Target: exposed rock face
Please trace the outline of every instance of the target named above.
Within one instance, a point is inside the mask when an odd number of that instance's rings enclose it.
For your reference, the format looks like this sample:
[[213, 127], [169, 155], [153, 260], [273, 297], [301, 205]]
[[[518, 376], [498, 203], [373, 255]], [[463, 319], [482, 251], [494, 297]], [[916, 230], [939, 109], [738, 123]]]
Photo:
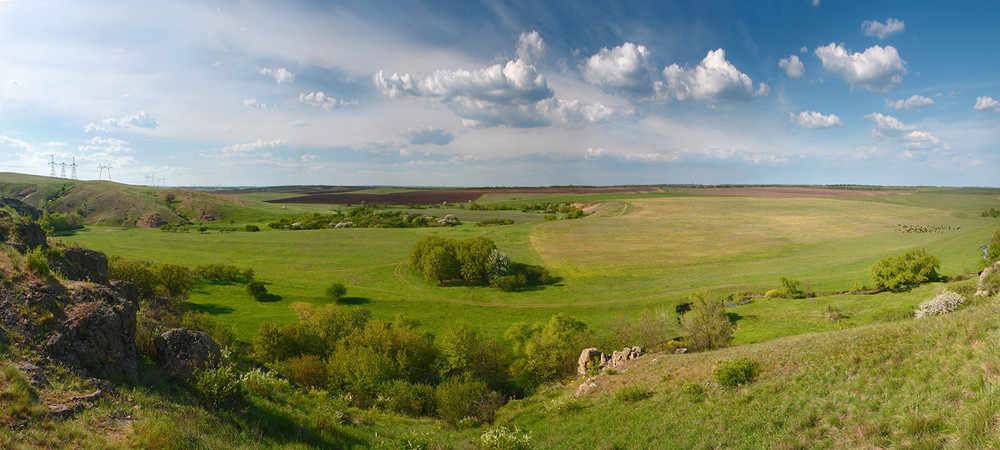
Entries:
[[6, 211], [0, 210], [0, 242], [5, 242], [19, 251], [23, 253], [27, 250], [46, 246], [46, 236], [44, 230], [36, 223], [27, 223], [16, 218]]
[[137, 220], [135, 224], [136, 226], [146, 228], [157, 228], [168, 223], [159, 213], [154, 213], [146, 217], [138, 220]]
[[195, 368], [204, 368], [208, 365], [218, 363], [221, 359], [221, 352], [217, 344], [205, 332], [176, 328], [163, 333], [154, 340], [158, 362], [172, 375], [184, 378], [190, 377]]
[[978, 290], [975, 295], [978, 296], [988, 296], [993, 294], [993, 286], [987, 286], [987, 278], [994, 273], [1000, 272], [1000, 262], [996, 262], [993, 266], [985, 268], [980, 275], [978, 283]]
[[126, 283], [116, 283], [109, 287], [77, 287], [71, 294], [64, 312], [66, 318], [56, 328], [45, 344], [46, 349], [53, 358], [83, 369], [86, 373], [97, 376], [122, 377], [135, 381], [137, 375], [136, 346], [135, 348], [137, 300], [132, 289]]
[[68, 279], [108, 285], [109, 282], [108, 275], [108, 261], [106, 257], [97, 251], [79, 247], [68, 247], [63, 252], [64, 256], [68, 264], [66, 267], [60, 267], [61, 271]]
[[38, 220], [42, 216], [42, 212], [38, 209], [23, 202], [17, 199], [7, 197], [9, 198], [0, 198], [0, 208], [9, 207], [22, 216], [30, 217], [34, 220]]
[[623, 366], [625, 362], [629, 361], [643, 355], [643, 348], [636, 346], [630, 348], [626, 346], [623, 350], [613, 352], [611, 355], [605, 354], [594, 348], [588, 348], [583, 350], [578, 360], [578, 376], [583, 377], [587, 376], [587, 365], [590, 361], [594, 361], [598, 363], [598, 367], [602, 369], [611, 368], [617, 369]]

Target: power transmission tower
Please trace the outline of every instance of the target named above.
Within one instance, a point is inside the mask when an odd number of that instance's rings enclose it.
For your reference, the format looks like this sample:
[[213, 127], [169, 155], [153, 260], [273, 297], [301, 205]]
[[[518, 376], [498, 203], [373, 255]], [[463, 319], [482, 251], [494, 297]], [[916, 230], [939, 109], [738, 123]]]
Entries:
[[161, 187], [165, 187], [165, 178], [163, 177], [159, 178], [158, 177], [158, 182]]
[[148, 187], [154, 187], [156, 182], [155, 177], [156, 176], [149, 174], [145, 175], [145, 185]]
[[77, 165], [75, 162], [75, 157], [73, 157], [71, 167], [72, 168], [71, 175], [71, 179], [74, 180], [78, 180], [77, 169]]
[[59, 164], [61, 168], [60, 177], [64, 179], [68, 177], [67, 176], [66, 170], [67, 164], [63, 162]]
[[50, 177], [54, 178], [56, 177], [56, 173], [55, 168], [56, 164], [54, 161], [54, 155], [50, 155], [50, 163], [49, 161], [50, 169]]
[[101, 180], [103, 176], [104, 171], [106, 170], [108, 174], [108, 181], [111, 181], [111, 170], [112, 166], [109, 164], [107, 165], [99, 165], [100, 172], [99, 173], [99, 178], [97, 179]]

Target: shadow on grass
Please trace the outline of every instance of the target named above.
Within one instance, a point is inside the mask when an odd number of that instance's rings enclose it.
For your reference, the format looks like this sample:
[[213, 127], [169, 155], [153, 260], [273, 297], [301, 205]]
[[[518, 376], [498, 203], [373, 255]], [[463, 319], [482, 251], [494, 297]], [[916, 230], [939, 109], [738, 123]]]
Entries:
[[337, 304], [346, 305], [360, 305], [370, 303], [371, 299], [363, 297], [344, 297], [336, 302]]
[[270, 293], [266, 293], [256, 298], [256, 301], [265, 303], [281, 301], [284, 298], [279, 295], [274, 294]]
[[217, 315], [233, 313], [235, 309], [231, 307], [210, 303], [206, 304], [190, 304], [190, 308], [198, 312], [203, 313], [207, 313], [211, 315]]
[[730, 321], [730, 322], [735, 323], [744, 318], [745, 317], [737, 313], [731, 312], [726, 313], [726, 314]]

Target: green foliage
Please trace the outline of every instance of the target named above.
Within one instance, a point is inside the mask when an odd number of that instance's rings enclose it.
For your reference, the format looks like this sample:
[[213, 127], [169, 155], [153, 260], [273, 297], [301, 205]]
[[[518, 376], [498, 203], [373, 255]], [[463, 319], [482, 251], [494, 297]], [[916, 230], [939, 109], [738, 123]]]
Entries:
[[620, 388], [612, 394], [612, 398], [616, 401], [622, 403], [630, 403], [642, 400], [648, 398], [652, 395], [652, 392], [645, 388], [635, 385], [628, 385]]
[[511, 225], [515, 222], [511, 219], [486, 219], [488, 220], [481, 221], [477, 223], [477, 226], [483, 227], [488, 226], [507, 225]]
[[426, 416], [433, 415], [437, 409], [435, 388], [431, 385], [419, 383], [411, 383], [405, 380], [395, 379], [385, 385], [381, 406], [387, 409], [412, 416]]
[[522, 431], [517, 427], [510, 428], [500, 425], [490, 428], [483, 432], [478, 441], [479, 447], [484, 450], [527, 450], [531, 448], [531, 433]]
[[44, 212], [37, 222], [43, 229], [47, 235], [53, 235], [64, 232], [84, 228], [83, 218], [80, 214], [73, 212], [66, 214]]
[[518, 274], [514, 275], [508, 275], [495, 277], [490, 280], [490, 285], [506, 292], [515, 291], [527, 285], [527, 280], [524, 274]]
[[807, 297], [801, 287], [801, 283], [797, 280], [792, 280], [784, 277], [780, 277], [779, 282], [781, 286], [781, 293], [784, 298], [790, 298], [797, 299]]
[[254, 270], [249, 268], [242, 269], [234, 265], [216, 264], [198, 265], [193, 271], [194, 275], [212, 283], [248, 283], [254, 280]]
[[438, 353], [438, 360], [437, 365], [440, 375], [446, 378], [469, 376], [487, 381], [490, 386], [496, 388], [507, 378], [510, 361], [510, 355], [505, 346], [501, 345], [496, 339], [485, 335], [477, 328], [465, 323], [461, 323], [450, 327], [440, 334], [435, 341]]
[[325, 293], [328, 299], [332, 301], [338, 302], [345, 298], [347, 291], [346, 286], [342, 283], [337, 282], [332, 284], [326, 289]]
[[267, 297], [268, 292], [266, 287], [263, 282], [257, 281], [252, 281], [246, 285], [245, 289], [248, 294], [255, 299], [259, 301]]
[[486, 283], [490, 274], [489, 259], [491, 254], [496, 248], [495, 243], [490, 239], [483, 237], [474, 238], [458, 241], [454, 245], [454, 253], [456, 258], [460, 265], [460, 273], [463, 280], [470, 283], [481, 284]]
[[283, 378], [279, 378], [274, 372], [258, 368], [254, 368], [242, 374], [239, 379], [239, 386], [245, 391], [251, 393], [260, 397], [274, 400], [282, 397], [292, 390], [291, 386], [288, 380]]
[[174, 298], [182, 298], [186, 296], [194, 285], [195, 280], [190, 269], [184, 266], [169, 263], [165, 263], [156, 266], [156, 274], [157, 284], [162, 287], [169, 297]]
[[185, 311], [180, 321], [180, 326], [187, 329], [206, 332], [219, 346], [223, 348], [235, 345], [237, 340], [234, 332], [231, 327], [223, 323], [208, 313], [201, 313], [193, 311]]
[[259, 226], [251, 224], [247, 224], [244, 228], [246, 232], [259, 232], [260, 230]]
[[706, 394], [705, 388], [699, 383], [689, 382], [682, 385], [681, 392], [689, 399], [694, 402], [699, 402], [704, 401]]
[[471, 418], [480, 422], [492, 422], [493, 416], [496, 411], [503, 403], [503, 398], [495, 392], [489, 390], [485, 382], [474, 378], [455, 378], [447, 381], [438, 386], [436, 391], [437, 409], [438, 417], [448, 423], [454, 425], [467, 418]]
[[584, 341], [589, 337], [587, 326], [581, 321], [564, 313], [559, 313], [552, 316], [546, 325], [538, 324], [530, 326], [524, 323], [515, 324], [505, 332], [505, 337], [510, 341], [516, 355], [522, 356], [511, 367], [512, 374], [521, 380], [525, 387], [530, 389], [542, 383], [575, 373], [576, 360], [581, 349], [585, 347]]
[[196, 369], [193, 374], [193, 385], [199, 394], [216, 409], [223, 403], [237, 393], [237, 375], [231, 366], [227, 365], [219, 365], [218, 367], [201, 369]]
[[706, 292], [694, 292], [688, 297], [692, 309], [681, 317], [681, 327], [684, 332], [685, 343], [693, 350], [709, 350], [727, 347], [732, 339], [734, 328], [725, 310], [724, 301], [713, 298]]
[[726, 361], [714, 368], [713, 375], [717, 382], [721, 385], [727, 387], [735, 387], [751, 383], [756, 379], [760, 372], [760, 363], [753, 359], [744, 357], [738, 359]]
[[880, 260], [871, 268], [871, 276], [876, 287], [882, 289], [895, 290], [907, 285], [924, 283], [938, 279], [939, 260], [922, 249], [913, 249], [894, 257], [887, 257]]
[[317, 388], [321, 388], [327, 386], [327, 376], [324, 362], [320, 360], [319, 356], [306, 354], [298, 357], [293, 357], [287, 360], [288, 372], [289, 378], [296, 383], [303, 386]]
[[782, 297], [782, 293], [781, 290], [777, 289], [772, 289], [765, 292], [764, 296], [767, 298], [778, 298]]
[[26, 259], [25, 261], [29, 270], [38, 276], [43, 278], [47, 277], [52, 273], [45, 253], [39, 246], [25, 254]]
[[512, 271], [511, 260], [507, 254], [495, 248], [490, 254], [486, 265], [489, 267], [489, 278], [491, 282], [496, 278], [510, 275]]
[[995, 208], [990, 208], [990, 209], [983, 211], [980, 216], [983, 217], [989, 217], [996, 218], [1000, 217], [1000, 210], [999, 210]]

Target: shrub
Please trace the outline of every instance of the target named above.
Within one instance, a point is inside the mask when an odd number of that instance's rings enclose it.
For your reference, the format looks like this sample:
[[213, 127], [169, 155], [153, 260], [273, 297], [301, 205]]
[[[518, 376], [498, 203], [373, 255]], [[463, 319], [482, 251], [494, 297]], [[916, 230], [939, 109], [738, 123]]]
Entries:
[[485, 381], [472, 378], [454, 378], [438, 386], [436, 392], [438, 418], [456, 426], [462, 419], [471, 418], [483, 422], [491, 422], [495, 412], [503, 403], [503, 398], [496, 393], [488, 390]]
[[922, 249], [914, 249], [894, 257], [883, 258], [871, 268], [871, 275], [876, 288], [892, 290], [911, 284], [918, 284], [938, 279], [939, 260]]
[[235, 332], [232, 328], [221, 323], [208, 313], [200, 313], [193, 311], [187, 311], [181, 318], [181, 327], [193, 330], [206, 332], [220, 347], [227, 347], [236, 344], [236, 337]]
[[259, 232], [260, 230], [259, 226], [250, 224], [247, 224], [244, 228], [246, 232]]
[[479, 447], [485, 450], [526, 450], [531, 448], [530, 442], [531, 436], [529, 432], [523, 432], [516, 426], [512, 429], [502, 426], [496, 426], [488, 429], [479, 437]]
[[527, 283], [526, 277], [522, 274], [517, 274], [515, 275], [508, 275], [495, 277], [490, 280], [490, 285], [498, 288], [503, 291], [508, 292], [515, 291], [525, 286]]
[[196, 369], [193, 375], [195, 388], [202, 397], [216, 408], [236, 393], [237, 381], [235, 373], [231, 367], [227, 365], [221, 365], [214, 368], [207, 368], [202, 370]]
[[494, 219], [488, 219], [477, 223], [477, 226], [483, 227], [487, 226], [506, 225], [510, 225], [515, 222], [511, 219], [500, 219], [496, 218]]
[[46, 278], [52, 273], [46, 256], [40, 247], [38, 247], [26, 254], [26, 262], [28, 269], [40, 277]]
[[755, 380], [760, 371], [760, 364], [756, 361], [750, 358], [741, 358], [724, 362], [713, 370], [713, 375], [719, 384], [726, 387], [735, 387], [747, 384]]
[[642, 387], [633, 385], [629, 385], [620, 388], [612, 394], [613, 400], [623, 403], [629, 403], [645, 399], [651, 396], [652, 392]]
[[321, 388], [327, 386], [327, 376], [324, 363], [315, 355], [304, 355], [291, 358], [287, 360], [289, 374], [289, 378], [296, 383], [303, 386], [317, 388]]
[[704, 400], [706, 393], [705, 389], [700, 383], [689, 382], [684, 384], [681, 388], [681, 392], [691, 400], [696, 402], [700, 402]]
[[782, 297], [782, 292], [778, 289], [772, 289], [765, 292], [764, 296], [767, 298], [778, 298]]
[[266, 287], [262, 282], [258, 281], [253, 281], [248, 283], [246, 287], [246, 292], [256, 300], [262, 300], [268, 293]]
[[190, 270], [187, 267], [175, 264], [165, 263], [156, 267], [156, 275], [158, 283], [166, 292], [172, 298], [182, 298], [188, 293], [193, 286], [195, 281]]
[[965, 297], [955, 292], [947, 291], [925, 302], [921, 303], [915, 311], [915, 318], [921, 318], [929, 316], [945, 314], [956, 310], [964, 303]]
[[465, 323], [459, 323], [444, 330], [436, 340], [438, 355], [437, 367], [440, 374], [448, 379], [461, 376], [470, 376], [487, 381], [490, 386], [496, 388], [507, 378], [510, 355], [506, 348], [490, 336], [484, 334], [479, 329]]
[[979, 290], [986, 291], [988, 295], [992, 295], [1000, 291], [1000, 272], [994, 272], [989, 274], [978, 287]]
[[487, 262], [489, 269], [489, 278], [491, 281], [496, 278], [509, 275], [511, 274], [511, 262], [509, 257], [506, 253], [502, 252], [495, 248], [490, 254]]
[[505, 337], [511, 342], [514, 352], [523, 357], [511, 366], [511, 372], [530, 388], [544, 382], [575, 373], [577, 360], [581, 349], [587, 347], [583, 343], [589, 336], [586, 324], [563, 312], [552, 316], [546, 325], [538, 324], [531, 326], [525, 323], [515, 323], [505, 333]]
[[778, 282], [782, 285], [781, 292], [782, 296], [786, 298], [792, 298], [796, 299], [805, 297], [805, 294], [801, 287], [801, 283], [797, 280], [792, 280], [784, 277], [780, 277]]
[[383, 406], [390, 410], [414, 416], [427, 415], [432, 415], [437, 408], [435, 388], [431, 385], [415, 383], [411, 383], [404, 380], [394, 380], [387, 384], [384, 390], [384, 395]]
[[288, 380], [279, 377], [273, 372], [263, 370], [259, 368], [255, 368], [241, 375], [239, 379], [239, 385], [246, 391], [261, 397], [267, 398], [273, 400], [291, 390], [291, 385]]
[[956, 293], [965, 297], [970, 297], [974, 295], [977, 291], [977, 286], [978, 280], [965, 280], [967, 281], [952, 283], [947, 286], [947, 290]]
[[342, 283], [337, 282], [332, 284], [327, 288], [325, 292], [328, 299], [335, 302], [340, 301], [346, 296], [347, 290], [346, 286]]
[[708, 350], [727, 347], [732, 339], [734, 328], [725, 310], [725, 306], [721, 300], [710, 297], [706, 292], [695, 292], [690, 295], [689, 299], [692, 305], [692, 309], [681, 317], [681, 325], [687, 345], [694, 350]]

